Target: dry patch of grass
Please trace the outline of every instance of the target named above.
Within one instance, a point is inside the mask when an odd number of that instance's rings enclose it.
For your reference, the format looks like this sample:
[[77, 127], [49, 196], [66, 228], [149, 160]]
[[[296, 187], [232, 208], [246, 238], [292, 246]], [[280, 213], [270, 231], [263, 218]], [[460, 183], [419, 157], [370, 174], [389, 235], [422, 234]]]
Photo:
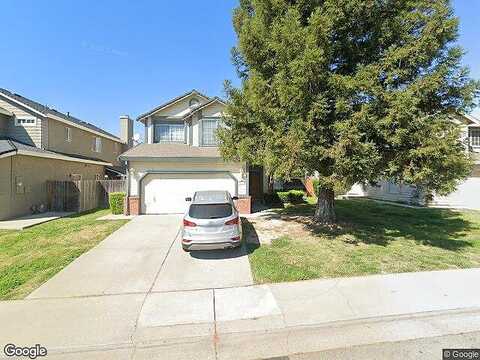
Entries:
[[256, 238], [260, 246], [251, 247], [250, 260], [255, 280], [259, 283], [289, 281], [318, 278], [352, 276], [369, 274], [405, 272], [476, 267], [480, 266], [480, 212], [472, 211], [456, 211], [440, 209], [416, 209], [399, 207], [367, 200], [337, 200], [336, 208], [339, 221], [336, 227], [324, 227], [313, 223], [311, 219], [315, 204], [307, 204], [287, 207], [262, 217], [250, 219], [246, 229], [249, 238]]
[[21, 231], [0, 231], [0, 299], [19, 299], [24, 297], [61, 270], [79, 256], [90, 249], [127, 222], [123, 220], [117, 221], [100, 221], [96, 219], [107, 214], [109, 210], [100, 210], [60, 219], [43, 224]]

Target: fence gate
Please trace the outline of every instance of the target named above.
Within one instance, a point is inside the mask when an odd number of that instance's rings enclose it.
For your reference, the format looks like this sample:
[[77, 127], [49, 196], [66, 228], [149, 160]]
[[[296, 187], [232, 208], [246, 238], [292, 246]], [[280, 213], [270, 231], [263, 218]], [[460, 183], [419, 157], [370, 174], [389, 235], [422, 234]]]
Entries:
[[79, 191], [74, 182], [70, 181], [47, 181], [46, 187], [47, 189], [47, 207], [49, 211], [77, 212], [79, 208]]
[[125, 192], [126, 180], [80, 180], [78, 181], [47, 181], [47, 206], [49, 211], [76, 212], [82, 212], [94, 209], [100, 207], [108, 207], [108, 194], [111, 192]]

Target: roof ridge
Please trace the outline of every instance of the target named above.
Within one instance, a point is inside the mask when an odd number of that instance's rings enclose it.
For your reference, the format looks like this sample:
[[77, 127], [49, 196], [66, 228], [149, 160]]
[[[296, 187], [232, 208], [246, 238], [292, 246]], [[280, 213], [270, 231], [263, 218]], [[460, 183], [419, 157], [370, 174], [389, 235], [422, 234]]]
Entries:
[[191, 90], [181, 95], [169, 100], [166, 102], [159, 105], [155, 107], [151, 110], [140, 115], [135, 120], [139, 121], [147, 116], [148, 116], [157, 111], [172, 104], [173, 103], [178, 101], [194, 93], [195, 93], [205, 98], [210, 102], [212, 98], [206, 95], [199, 91], [194, 88], [194, 89]]

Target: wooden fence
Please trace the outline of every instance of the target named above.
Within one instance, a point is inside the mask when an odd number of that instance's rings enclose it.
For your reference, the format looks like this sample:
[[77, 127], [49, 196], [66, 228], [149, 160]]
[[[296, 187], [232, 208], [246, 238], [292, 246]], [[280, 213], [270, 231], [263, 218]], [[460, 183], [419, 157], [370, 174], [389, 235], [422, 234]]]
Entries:
[[108, 202], [109, 193], [114, 192], [126, 192], [126, 180], [99, 180], [98, 182], [100, 195], [99, 202], [99, 207], [109, 207], [109, 200]]
[[111, 192], [124, 192], [126, 187], [126, 180], [80, 180], [78, 181], [47, 181], [47, 206], [49, 211], [64, 211], [81, 212], [91, 210], [100, 207], [104, 208], [108, 207], [108, 194]]

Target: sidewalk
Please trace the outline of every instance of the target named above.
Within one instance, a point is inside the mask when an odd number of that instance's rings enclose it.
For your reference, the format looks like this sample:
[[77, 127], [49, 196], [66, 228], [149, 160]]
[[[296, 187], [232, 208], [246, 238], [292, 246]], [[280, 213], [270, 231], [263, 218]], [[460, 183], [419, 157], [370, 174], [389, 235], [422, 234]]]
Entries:
[[307, 281], [301, 282], [188, 291], [158, 292], [64, 298], [35, 299], [0, 302], [0, 339], [22, 346], [40, 344], [46, 347], [51, 359], [259, 359], [292, 354], [309, 353], [366, 344], [405, 341], [410, 339], [435, 337], [480, 331], [480, 269], [469, 269]]

